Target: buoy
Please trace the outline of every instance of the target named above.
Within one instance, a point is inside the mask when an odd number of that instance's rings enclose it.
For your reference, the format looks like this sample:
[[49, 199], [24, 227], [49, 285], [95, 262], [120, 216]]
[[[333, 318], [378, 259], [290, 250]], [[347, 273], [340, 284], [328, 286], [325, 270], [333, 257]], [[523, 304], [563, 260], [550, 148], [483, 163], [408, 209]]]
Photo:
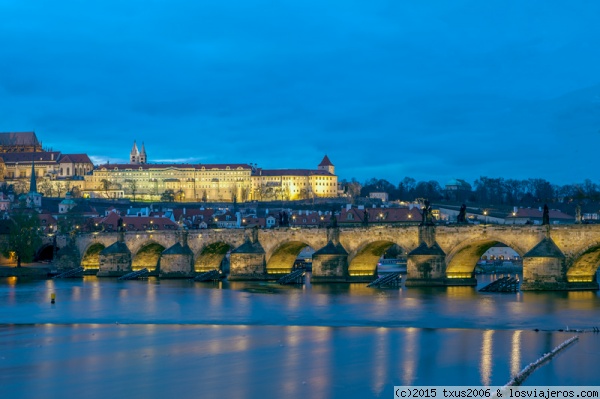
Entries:
[[56, 295], [55, 293], [51, 293], [50, 298], [51, 296], [51, 304], [55, 304]]

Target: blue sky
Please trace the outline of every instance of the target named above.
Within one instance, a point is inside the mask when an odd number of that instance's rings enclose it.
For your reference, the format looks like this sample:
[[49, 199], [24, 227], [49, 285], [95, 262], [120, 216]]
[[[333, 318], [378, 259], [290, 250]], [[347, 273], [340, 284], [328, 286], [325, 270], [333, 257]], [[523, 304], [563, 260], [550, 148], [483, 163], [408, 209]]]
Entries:
[[145, 143], [150, 162], [255, 163], [264, 168], [313, 168], [327, 153], [341, 178], [385, 178], [396, 185], [404, 176], [444, 182], [454, 177], [472, 181], [480, 176], [516, 178], [542, 177], [559, 184], [580, 182], [587, 177], [600, 183], [596, 157], [600, 137], [600, 1], [378, 1], [287, 1], [281, 0], [221, 1], [57, 1], [0, 0], [0, 131], [35, 131], [45, 146], [64, 152], [86, 152], [96, 161], [125, 161], [134, 140]]

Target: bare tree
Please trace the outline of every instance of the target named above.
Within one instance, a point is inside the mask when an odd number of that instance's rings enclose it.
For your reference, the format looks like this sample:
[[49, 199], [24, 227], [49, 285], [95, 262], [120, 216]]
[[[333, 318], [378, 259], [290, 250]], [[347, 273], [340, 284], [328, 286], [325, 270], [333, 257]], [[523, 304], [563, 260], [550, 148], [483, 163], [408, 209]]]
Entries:
[[60, 197], [62, 192], [65, 190], [65, 185], [61, 182], [57, 182], [55, 186], [57, 193], [57, 197]]
[[112, 185], [110, 181], [106, 179], [102, 179], [100, 182], [103, 191], [104, 191], [106, 199], [107, 198], [109, 198], [109, 192], [111, 188], [111, 184]]
[[47, 197], [52, 197], [54, 191], [52, 183], [47, 179], [44, 179], [38, 186], [38, 188], [43, 195]]
[[136, 199], [136, 195], [138, 191], [138, 187], [137, 182], [136, 180], [129, 179], [124, 181], [128, 184], [127, 185], [128, 189], [131, 194], [133, 198], [133, 202], [135, 203]]

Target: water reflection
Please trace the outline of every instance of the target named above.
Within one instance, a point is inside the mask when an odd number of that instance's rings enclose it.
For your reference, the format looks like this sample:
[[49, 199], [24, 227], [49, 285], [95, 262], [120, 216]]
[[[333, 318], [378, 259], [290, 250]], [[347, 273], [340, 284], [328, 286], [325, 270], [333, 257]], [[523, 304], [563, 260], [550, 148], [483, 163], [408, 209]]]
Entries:
[[491, 385], [491, 381], [493, 365], [493, 340], [494, 330], [485, 330], [482, 335], [481, 356], [480, 364], [480, 368], [481, 384], [485, 386]]
[[513, 332], [511, 349], [510, 368], [510, 373], [511, 377], [512, 377], [519, 373], [521, 369], [521, 338], [522, 330], [517, 330]]
[[373, 383], [373, 391], [378, 395], [382, 394], [385, 385], [389, 380], [388, 374], [389, 358], [389, 330], [386, 328], [377, 328], [375, 339], [376, 339], [375, 350], [372, 351], [373, 355], [372, 364], [373, 375], [372, 379]]
[[403, 355], [402, 380], [403, 385], [407, 386], [414, 385], [416, 375], [416, 371], [418, 366], [417, 359], [419, 348], [417, 343], [418, 329], [414, 328], [407, 328], [404, 336], [403, 349]]

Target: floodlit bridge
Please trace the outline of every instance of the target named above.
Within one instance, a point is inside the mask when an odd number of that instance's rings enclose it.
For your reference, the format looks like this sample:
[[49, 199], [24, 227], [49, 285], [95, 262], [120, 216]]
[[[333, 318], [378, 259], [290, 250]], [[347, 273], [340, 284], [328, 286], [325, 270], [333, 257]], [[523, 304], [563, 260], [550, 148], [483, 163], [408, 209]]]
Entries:
[[[600, 264], [600, 225], [562, 225], [558, 226], [504, 225], [458, 225], [454, 226], [376, 226], [349, 228], [328, 228], [314, 229], [284, 228], [264, 230], [252, 229], [222, 229], [79, 234], [75, 237], [59, 237], [58, 242], [59, 251], [55, 263], [61, 267], [81, 266], [99, 276], [117, 276], [144, 268], [162, 277], [191, 277], [197, 273], [221, 268], [225, 259], [229, 259], [229, 280], [261, 280], [276, 279], [291, 271], [297, 257], [305, 247], [314, 248], [312, 282], [337, 282], [370, 281], [376, 276], [378, 260], [385, 251], [395, 244], [408, 254], [406, 286], [429, 285], [472, 285], [476, 283], [474, 273], [477, 261], [492, 246], [502, 243], [514, 249], [523, 259], [523, 290], [559, 290], [598, 289], [596, 273]], [[41, 251], [47, 251], [51, 243], [47, 241]]]

